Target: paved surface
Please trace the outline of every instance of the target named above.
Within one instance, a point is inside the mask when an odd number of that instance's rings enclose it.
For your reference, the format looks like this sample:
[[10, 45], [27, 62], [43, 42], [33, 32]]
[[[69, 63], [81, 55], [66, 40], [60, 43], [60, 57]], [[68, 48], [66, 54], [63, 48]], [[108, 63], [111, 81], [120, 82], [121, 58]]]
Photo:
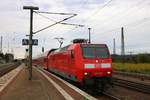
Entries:
[[32, 80], [28, 80], [28, 72], [27, 68], [24, 68], [18, 75], [12, 83], [7, 88], [2, 94], [0, 98], [0, 100], [65, 100], [65, 98], [60, 94], [61, 93], [57, 91], [55, 87], [51, 84], [39, 73], [33, 68], [33, 78]]

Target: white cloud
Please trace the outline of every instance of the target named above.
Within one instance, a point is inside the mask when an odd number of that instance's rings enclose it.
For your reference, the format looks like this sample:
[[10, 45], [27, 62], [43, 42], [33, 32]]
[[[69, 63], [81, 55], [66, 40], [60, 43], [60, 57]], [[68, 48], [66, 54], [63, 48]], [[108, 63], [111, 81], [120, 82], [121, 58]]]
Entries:
[[[8, 40], [11, 41], [13, 37], [13, 33], [18, 33], [25, 34], [20, 36], [16, 37], [16, 46], [21, 46], [21, 38], [28, 38], [24, 35], [29, 33], [29, 11], [23, 9], [23, 5], [29, 5], [38, 6], [40, 9], [40, 11], [59, 12], [74, 13], [79, 15], [65, 22], [72, 23], [83, 24], [87, 27], [81, 28], [76, 28], [72, 26], [57, 25], [41, 32], [35, 35], [34, 38], [39, 38], [39, 46], [33, 48], [37, 50], [33, 53], [35, 55], [41, 52], [41, 46], [44, 46], [46, 50], [51, 48], [55, 48], [59, 46], [58, 42], [53, 38], [58, 37], [65, 37], [64, 45], [69, 44], [72, 39], [77, 38], [88, 38], [88, 32], [87, 28], [90, 27], [92, 28], [92, 43], [107, 43], [111, 51], [113, 46], [113, 38], [116, 38], [117, 44], [117, 50], [120, 54], [120, 29], [123, 25], [125, 28], [125, 45], [127, 49], [131, 49], [136, 52], [138, 48], [144, 52], [149, 50], [148, 46], [150, 42], [148, 37], [150, 37], [149, 33], [150, 31], [149, 27], [150, 25], [149, 20], [144, 20], [140, 22], [143, 18], [150, 17], [150, 13], [149, 9], [150, 1], [148, 0], [114, 0], [104, 8], [102, 7], [110, 0], [87, 0], [89, 1], [83, 0], [42, 0], [17, 0], [13, 1], [9, 0], [5, 0], [0, 5], [0, 33], [5, 37], [3, 38], [8, 38], [6, 34], [10, 33], [11, 37], [5, 40], [3, 46], [7, 48], [7, 44]], [[44, 27], [55, 22], [53, 22], [43, 18], [35, 14], [34, 15], [34, 31], [38, 30]], [[68, 16], [61, 17], [60, 15], [45, 15], [48, 17], [56, 21], [60, 20]], [[20, 56], [24, 55], [24, 47], [20, 47], [18, 52], [16, 56]], [[45, 39], [45, 43], [42, 43], [43, 39]], [[141, 45], [136, 46], [137, 43]], [[129, 24], [135, 22], [135, 24]], [[144, 48], [142, 50], [139, 48]], [[5, 52], [8, 50], [6, 49]]]

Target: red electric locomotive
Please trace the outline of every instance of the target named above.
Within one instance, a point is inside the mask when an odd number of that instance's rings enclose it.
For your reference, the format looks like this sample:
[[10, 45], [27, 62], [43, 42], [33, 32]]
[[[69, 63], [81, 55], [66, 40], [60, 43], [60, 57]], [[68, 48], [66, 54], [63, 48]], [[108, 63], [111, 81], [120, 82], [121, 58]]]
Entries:
[[76, 42], [72, 44], [56, 50], [52, 52], [48, 55], [48, 70], [49, 70], [66, 78], [70, 80], [84, 84], [96, 86], [96, 88], [102, 88], [110, 81], [112, 74], [112, 60], [108, 49], [106, 44], [94, 44], [80, 43], [76, 43]]

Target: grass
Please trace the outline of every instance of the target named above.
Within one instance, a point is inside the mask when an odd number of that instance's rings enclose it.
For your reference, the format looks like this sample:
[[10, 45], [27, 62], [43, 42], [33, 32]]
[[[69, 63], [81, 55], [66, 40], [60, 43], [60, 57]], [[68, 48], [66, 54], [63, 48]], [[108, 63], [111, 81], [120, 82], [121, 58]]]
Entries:
[[125, 64], [121, 63], [113, 63], [113, 67], [115, 71], [116, 70], [126, 72], [132, 72], [137, 73], [150, 74], [150, 64], [146, 63], [140, 63], [136, 64], [130, 63], [123, 63]]

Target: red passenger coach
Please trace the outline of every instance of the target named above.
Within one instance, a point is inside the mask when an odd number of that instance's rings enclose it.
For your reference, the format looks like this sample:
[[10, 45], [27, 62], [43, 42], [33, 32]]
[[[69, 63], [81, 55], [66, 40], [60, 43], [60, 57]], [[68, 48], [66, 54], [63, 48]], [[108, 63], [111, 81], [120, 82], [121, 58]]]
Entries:
[[43, 67], [45, 69], [49, 68], [48, 67], [48, 56], [51, 51], [52, 50], [48, 51], [38, 56], [33, 58], [33, 65], [36, 66], [37, 65]]
[[74, 43], [72, 44], [67, 46], [60, 49], [58, 49], [52, 52], [48, 55], [48, 70], [49, 70], [58, 74], [70, 80], [84, 84], [91, 84], [95, 86], [101, 87], [110, 81], [112, 74], [112, 60], [108, 49], [106, 44], [92, 44], [78, 43]]

